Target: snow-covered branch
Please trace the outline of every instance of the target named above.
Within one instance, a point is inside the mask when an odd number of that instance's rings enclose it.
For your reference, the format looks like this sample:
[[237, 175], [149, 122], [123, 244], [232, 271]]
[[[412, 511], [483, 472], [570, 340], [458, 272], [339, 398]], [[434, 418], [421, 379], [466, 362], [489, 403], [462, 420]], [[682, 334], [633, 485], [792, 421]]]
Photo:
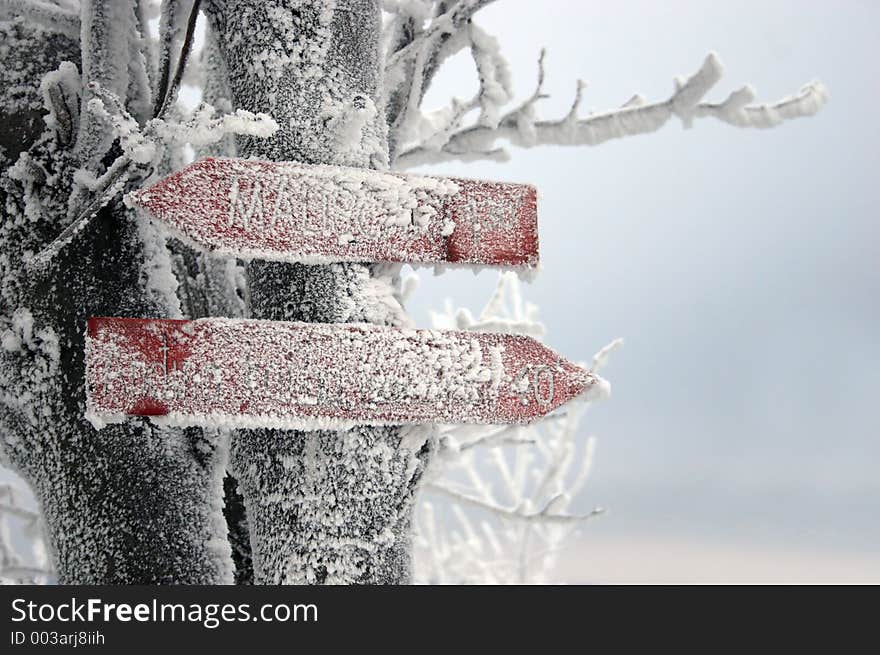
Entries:
[[[138, 38], [136, 31], [136, 16], [133, 8], [126, 3], [107, 3], [100, 0], [83, 0], [81, 4], [81, 41], [82, 63], [81, 68], [84, 106], [91, 100], [97, 88], [120, 99], [121, 104], [125, 104], [130, 82], [129, 55], [131, 48], [131, 40]], [[104, 123], [91, 112], [82, 110], [76, 148], [77, 159], [83, 167], [95, 172], [100, 166], [100, 162], [112, 144], [112, 136], [106, 132]], [[70, 214], [78, 213], [80, 198], [73, 197]]]
[[555, 120], [540, 120], [535, 118], [535, 105], [543, 96], [543, 54], [539, 62], [538, 88], [527, 101], [504, 114], [496, 126], [477, 123], [456, 129], [441, 148], [429, 139], [409, 143], [400, 151], [394, 164], [397, 169], [452, 160], [506, 159], [507, 152], [495, 145], [498, 140], [526, 148], [542, 145], [596, 145], [612, 139], [652, 132], [659, 129], [675, 116], [688, 128], [696, 118], [711, 117], [738, 127], [763, 128], [775, 126], [786, 120], [815, 114], [827, 100], [828, 92], [820, 82], [808, 83], [798, 94], [770, 104], [753, 105], [754, 91], [746, 86], [731, 94], [721, 103], [703, 102], [705, 96], [721, 78], [723, 69], [717, 55], [710, 53], [701, 66], [689, 79], [676, 79], [674, 93], [664, 101], [648, 103], [638, 94], [617, 109], [580, 118], [577, 111], [584, 86], [579, 81], [572, 109], [563, 117]]
[[163, 0], [161, 5], [160, 24], [158, 81], [155, 89], [153, 117], [164, 117], [174, 100], [181, 81], [194, 38], [196, 22], [201, 0]]
[[[443, 132], [443, 124], [455, 126], [460, 118], [483, 99], [490, 108], [507, 89], [508, 76], [505, 63], [485, 48], [494, 45], [490, 37], [470, 22], [474, 14], [494, 0], [465, 0], [432, 2], [420, 0], [409, 0], [398, 2], [386, 2], [386, 11], [392, 12], [388, 41], [387, 63], [385, 73], [384, 96], [390, 130], [389, 138], [393, 155], [397, 145], [411, 140], [411, 136], [419, 133], [436, 141]], [[481, 89], [475, 100], [465, 103], [454, 101], [446, 116], [436, 117], [430, 122], [432, 135], [427, 136], [419, 107], [435, 73], [446, 59], [469, 45], [481, 76]]]
[[[578, 428], [590, 398], [569, 403], [564, 410], [531, 425], [493, 426], [441, 426], [436, 456], [426, 474], [423, 500], [416, 515], [419, 577], [427, 582], [526, 582], [546, 579], [556, 555], [585, 521], [604, 512], [600, 507], [584, 512], [572, 511], [572, 505], [588, 479], [594, 452], [594, 439], [579, 443]], [[524, 333], [539, 338], [543, 333], [536, 306], [522, 300], [519, 279], [511, 273], [501, 274], [497, 288], [476, 320], [468, 309], [456, 309], [449, 303], [444, 312], [431, 313], [435, 328]], [[622, 342], [618, 339], [600, 350], [592, 360], [595, 373]]]
[[426, 485], [426, 489], [445, 495], [457, 502], [484, 510], [502, 517], [528, 522], [535, 521], [550, 523], [577, 523], [599, 515], [605, 511], [600, 508], [596, 508], [588, 513], [580, 515], [572, 515], [553, 512], [557, 505], [556, 498], [550, 500], [539, 512], [527, 512], [517, 508], [503, 506], [484, 501], [479, 498], [444, 485], [435, 483]]
[[466, 330], [478, 332], [500, 332], [510, 334], [524, 334], [540, 339], [546, 330], [538, 318], [538, 309], [534, 304], [523, 301], [517, 276], [512, 273], [506, 273], [499, 276], [498, 285], [486, 305], [476, 319], [467, 308], [453, 309], [451, 302], [447, 300], [443, 314], [432, 310], [431, 318], [434, 325], [446, 329]]
[[37, 270], [52, 261], [55, 256], [65, 246], [81, 231], [85, 228], [96, 214], [122, 192], [135, 170], [135, 164], [130, 158], [125, 156], [117, 158], [111, 166], [100, 176], [93, 176], [85, 169], [78, 169], [74, 174], [74, 180], [78, 183], [84, 197], [88, 199], [85, 205], [79, 204], [80, 212], [51, 242], [25, 262], [28, 270]]
[[[82, 88], [80, 110], [70, 106], [76, 95], [70, 71], [62, 67], [45, 77], [42, 87], [49, 114], [47, 122], [63, 145], [75, 137], [75, 154], [79, 167], [73, 175], [75, 185], [68, 204], [67, 225], [51, 243], [28, 261], [30, 269], [45, 264], [90, 222], [92, 218], [130, 184], [146, 178], [153, 172], [156, 161], [165, 151], [160, 145], [177, 145], [167, 137], [200, 136], [208, 142], [219, 139], [229, 131], [243, 130], [250, 135], [251, 124], [260, 123], [260, 132], [267, 123], [262, 119], [236, 115], [218, 120], [201, 114], [197, 118], [208, 121], [204, 126], [181, 126], [164, 120], [176, 96], [193, 39], [200, 0], [166, 0], [162, 3], [160, 72], [152, 120], [145, 122], [149, 117], [150, 94], [148, 62], [151, 58], [142, 29], [147, 16], [143, 3], [106, 3], [95, 0], [82, 0], [78, 22], [82, 55]], [[120, 143], [122, 151], [108, 167], [102, 164], [114, 143]], [[79, 121], [75, 130], [71, 122], [75, 116]], [[268, 129], [278, 129], [273, 121]]]
[[[106, 97], [112, 97], [120, 107], [125, 107], [128, 100], [132, 77], [131, 53], [139, 47], [140, 38], [134, 7], [126, 3], [106, 3], [99, 0], [81, 0], [79, 21], [81, 60], [81, 106], [78, 112], [66, 111], [79, 117], [73, 153], [78, 168], [74, 174], [74, 187], [68, 201], [66, 226], [52, 244], [32, 259], [32, 265], [50, 260], [54, 254], [87, 224], [94, 214], [115, 196], [127, 180], [130, 169], [127, 162], [116, 161], [108, 169], [102, 161], [113, 146], [114, 136], [106, 127], [106, 123], [97, 112], [88, 110], [99, 91]], [[52, 73], [43, 90], [50, 95], [50, 117], [57, 122], [59, 116], [51, 114], [55, 108], [51, 94], [52, 86], [63, 82], [69, 87], [74, 86], [62, 78], [68, 75], [62, 67]], [[55, 130], [60, 139], [67, 133]], [[115, 190], [112, 195], [106, 195], [109, 189]]]
[[241, 109], [231, 113], [218, 115], [213, 107], [204, 103], [189, 116], [151, 119], [142, 130], [137, 122], [125, 109], [118, 97], [92, 83], [90, 89], [94, 96], [86, 106], [86, 111], [98, 118], [108, 127], [107, 132], [117, 140], [122, 152], [101, 175], [93, 175], [85, 168], [78, 169], [74, 177], [79, 187], [87, 192], [90, 200], [81, 210], [78, 216], [47, 246], [28, 261], [29, 268], [34, 269], [46, 264], [86, 226], [99, 210], [128, 188], [131, 183], [138, 183], [150, 176], [171, 147], [187, 144], [202, 146], [217, 142], [229, 135], [271, 136], [280, 126], [267, 114], [253, 114]]
[[602, 348], [593, 356], [590, 371], [597, 374], [607, 364], [610, 354], [622, 346], [625, 341], [621, 338], [617, 338]]
[[58, 69], [45, 75], [40, 85], [44, 100], [44, 105], [48, 112], [44, 120], [49, 128], [55, 131], [59, 143], [64, 146], [69, 146], [75, 141], [79, 123], [80, 101], [81, 93], [79, 72], [73, 62], [62, 62]]
[[402, 2], [386, 2], [386, 10], [390, 10], [400, 18], [423, 22], [428, 15], [432, 16], [428, 25], [418, 29], [410, 41], [389, 54], [386, 66], [386, 75], [393, 78], [398, 73], [405, 62], [415, 60], [420, 54], [425, 61], [426, 68], [422, 68], [420, 81], [424, 81], [423, 75], [436, 69], [442, 61], [437, 61], [437, 56], [446, 41], [466, 26], [475, 13], [495, 0], [458, 0], [427, 3], [421, 0], [411, 0]]
[[254, 114], [242, 109], [230, 113], [220, 114], [209, 104], [203, 103], [190, 114], [182, 115], [179, 111], [172, 117], [151, 119], [142, 130], [136, 120], [121, 106], [116, 98], [100, 89], [95, 89], [97, 97], [89, 103], [88, 109], [105, 120], [111, 128], [111, 132], [119, 141], [123, 154], [137, 164], [154, 169], [166, 149], [187, 143], [196, 147], [206, 146], [221, 140], [228, 135], [246, 135], [265, 138], [271, 136], [279, 127], [276, 121], [264, 113]]

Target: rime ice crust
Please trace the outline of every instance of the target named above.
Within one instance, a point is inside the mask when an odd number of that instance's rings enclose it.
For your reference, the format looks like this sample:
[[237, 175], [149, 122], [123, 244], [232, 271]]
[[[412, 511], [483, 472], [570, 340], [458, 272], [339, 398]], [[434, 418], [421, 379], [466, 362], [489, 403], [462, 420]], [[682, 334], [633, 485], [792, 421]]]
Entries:
[[537, 192], [530, 185], [398, 174], [338, 166], [206, 158], [130, 196], [132, 201], [149, 210], [192, 242], [217, 254], [246, 258], [318, 264], [337, 262], [376, 262], [494, 266], [528, 270], [538, 265]]
[[192, 321], [91, 318], [87, 338], [87, 394], [89, 415], [97, 427], [129, 415], [145, 415], [171, 425], [319, 430], [351, 428], [356, 425], [387, 425], [436, 423], [523, 424], [543, 416], [574, 397], [601, 389], [602, 381], [527, 336], [435, 330], [396, 329], [365, 324], [328, 325], [247, 320], [207, 319]]

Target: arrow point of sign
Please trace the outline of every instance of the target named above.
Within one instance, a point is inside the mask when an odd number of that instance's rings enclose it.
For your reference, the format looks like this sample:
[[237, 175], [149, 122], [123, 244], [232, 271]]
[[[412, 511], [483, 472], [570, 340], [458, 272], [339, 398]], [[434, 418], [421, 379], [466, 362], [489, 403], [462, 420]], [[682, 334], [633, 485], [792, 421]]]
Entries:
[[610, 396], [610, 383], [603, 378], [582, 367], [565, 361], [564, 371], [554, 376], [555, 391], [552, 403], [543, 407], [543, 411], [533, 416], [531, 420], [538, 420], [556, 415], [565, 414], [565, 406], [571, 403], [586, 403], [600, 401]]
[[588, 371], [583, 370], [583, 378], [578, 395], [582, 400], [589, 401], [596, 401], [605, 399], [609, 397], [611, 393], [611, 384], [605, 379]]
[[504, 401], [506, 414], [511, 422], [528, 423], [548, 415], [570, 401], [590, 401], [602, 399], [610, 393], [610, 384], [587, 369], [566, 359], [549, 347], [530, 337], [513, 335], [505, 337], [505, 368], [512, 376], [509, 384], [513, 395]]
[[579, 366], [569, 363], [570, 368], [565, 371], [565, 380], [562, 385], [562, 389], [558, 390], [554, 410], [571, 400], [592, 401], [603, 399], [610, 394], [610, 384], [602, 378]]

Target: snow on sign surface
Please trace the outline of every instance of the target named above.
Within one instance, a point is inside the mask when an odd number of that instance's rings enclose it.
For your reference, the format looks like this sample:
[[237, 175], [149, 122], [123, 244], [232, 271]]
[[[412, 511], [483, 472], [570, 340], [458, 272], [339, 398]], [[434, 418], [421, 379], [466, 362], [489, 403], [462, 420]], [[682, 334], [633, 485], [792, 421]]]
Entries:
[[529, 185], [398, 174], [334, 166], [235, 159], [207, 158], [190, 165], [147, 188], [131, 194], [131, 199], [199, 246], [222, 255], [310, 263], [344, 261], [495, 266], [530, 269], [538, 265], [537, 196], [535, 188]]
[[93, 318], [88, 321], [86, 354], [88, 418], [98, 427], [107, 422], [123, 420], [126, 415], [149, 415], [175, 425], [278, 427], [297, 429], [343, 428], [363, 424], [468, 423], [510, 424], [527, 423], [603, 382], [530, 337], [518, 335], [390, 328], [365, 324], [316, 324], [213, 318], [192, 321], [108, 318]]

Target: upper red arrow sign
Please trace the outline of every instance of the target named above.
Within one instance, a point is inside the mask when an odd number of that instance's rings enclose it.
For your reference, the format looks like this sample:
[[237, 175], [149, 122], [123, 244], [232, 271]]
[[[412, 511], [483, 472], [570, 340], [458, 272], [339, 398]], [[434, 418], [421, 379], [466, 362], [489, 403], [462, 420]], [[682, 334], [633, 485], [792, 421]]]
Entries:
[[210, 158], [199, 161], [145, 189], [132, 194], [133, 200], [203, 248], [230, 256], [309, 263], [348, 261], [535, 267], [538, 262], [537, 205], [535, 188], [528, 185], [386, 173], [372, 170], [282, 162]]
[[580, 394], [603, 385], [600, 379], [527, 336], [430, 330], [405, 330], [361, 324], [314, 324], [210, 318], [192, 321], [90, 318], [87, 333], [87, 400], [89, 417], [97, 423], [122, 419], [126, 415], [166, 416], [172, 424], [294, 428], [303, 429], [342, 428], [360, 424], [469, 423], [510, 424], [527, 423]]

